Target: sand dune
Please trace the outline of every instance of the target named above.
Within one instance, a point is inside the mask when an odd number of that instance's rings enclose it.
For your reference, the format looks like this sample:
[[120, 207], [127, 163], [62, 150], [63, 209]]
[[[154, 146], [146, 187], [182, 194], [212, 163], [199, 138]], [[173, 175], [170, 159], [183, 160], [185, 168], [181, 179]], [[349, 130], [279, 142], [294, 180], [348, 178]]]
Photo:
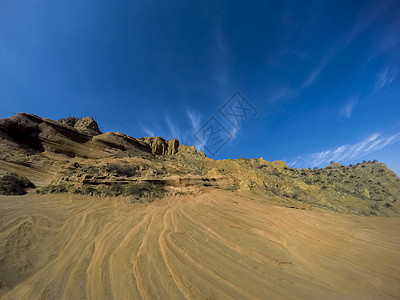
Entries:
[[364, 217], [337, 214], [316, 209], [310, 211], [273, 205], [265, 198], [248, 193], [212, 192], [193, 196], [168, 197], [148, 205], [127, 203], [121, 198], [78, 197], [71, 195], [60, 195], [0, 197], [0, 274], [2, 299], [269, 299], [395, 299], [400, 297], [400, 218]]

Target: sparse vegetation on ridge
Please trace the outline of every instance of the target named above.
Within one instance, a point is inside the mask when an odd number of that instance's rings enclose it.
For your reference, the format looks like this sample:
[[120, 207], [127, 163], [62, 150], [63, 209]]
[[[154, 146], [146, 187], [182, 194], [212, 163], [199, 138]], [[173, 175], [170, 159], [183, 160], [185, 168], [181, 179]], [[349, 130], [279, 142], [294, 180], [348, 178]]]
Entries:
[[[347, 166], [343, 166], [334, 162], [323, 168], [304, 169], [290, 168], [283, 162], [268, 162], [263, 159], [212, 160], [192, 146], [181, 145], [177, 139], [165, 140], [159, 137], [137, 139], [121, 133], [107, 133], [101, 134], [94, 120], [86, 118], [77, 126], [78, 119], [70, 118], [57, 122], [24, 113], [20, 113], [3, 121], [2, 134], [7, 137], [8, 132], [31, 132], [28, 145], [10, 135], [6, 143], [0, 144], [3, 150], [0, 161], [0, 168], [6, 169], [12, 166], [39, 186], [37, 193], [64, 193], [103, 196], [125, 196], [132, 195], [142, 198], [158, 198], [166, 195], [216, 189], [234, 191], [251, 191], [286, 205], [318, 207], [342, 213], [387, 216], [400, 214], [400, 179], [382, 163], [374, 160]], [[145, 185], [164, 182], [162, 189], [167, 192], [160, 192], [159, 185]]]

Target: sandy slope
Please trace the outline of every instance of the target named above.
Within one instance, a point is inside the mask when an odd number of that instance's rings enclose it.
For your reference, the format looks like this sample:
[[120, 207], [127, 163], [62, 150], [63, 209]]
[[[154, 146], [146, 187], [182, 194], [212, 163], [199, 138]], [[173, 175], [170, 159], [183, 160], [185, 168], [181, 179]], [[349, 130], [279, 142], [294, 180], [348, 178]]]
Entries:
[[0, 274], [2, 298], [7, 299], [234, 299], [394, 299], [400, 297], [400, 218], [357, 217], [318, 210], [311, 211], [274, 206], [265, 199], [251, 194], [237, 194], [226, 192], [213, 192], [190, 197], [184, 196], [163, 199], [150, 205], [124, 203], [123, 199], [110, 199], [53, 195], [45, 196], [0, 197]]

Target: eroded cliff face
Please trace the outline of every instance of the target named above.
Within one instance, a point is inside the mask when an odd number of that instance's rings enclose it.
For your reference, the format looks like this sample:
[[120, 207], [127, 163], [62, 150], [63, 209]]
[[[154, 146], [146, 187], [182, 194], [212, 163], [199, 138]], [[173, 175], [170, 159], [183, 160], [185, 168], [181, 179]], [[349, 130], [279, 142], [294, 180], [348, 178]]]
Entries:
[[151, 149], [152, 153], [156, 155], [173, 155], [177, 153], [179, 148], [179, 143], [178, 139], [166, 140], [160, 137], [144, 137], [139, 140], [141, 140], [152, 148]]
[[122, 195], [150, 200], [164, 195], [180, 193], [197, 193], [205, 190], [220, 189], [235, 191], [250, 191], [288, 206], [318, 207], [342, 213], [350, 213], [366, 215], [399, 215], [400, 189], [400, 180], [384, 163], [374, 162], [367, 162], [353, 166], [343, 166], [337, 163], [333, 163], [322, 169], [302, 169], [290, 168], [282, 161], [269, 162], [262, 159], [241, 159], [216, 161], [207, 157], [192, 146], [180, 145], [178, 139], [166, 140], [160, 137], [146, 137], [137, 139], [121, 133], [111, 132], [101, 133], [96, 122], [91, 118], [68, 118], [55, 121], [24, 113], [19, 113], [12, 117], [0, 120], [0, 175], [13, 172], [30, 180], [36, 187], [35, 191], [39, 193], [73, 193], [103, 196]]

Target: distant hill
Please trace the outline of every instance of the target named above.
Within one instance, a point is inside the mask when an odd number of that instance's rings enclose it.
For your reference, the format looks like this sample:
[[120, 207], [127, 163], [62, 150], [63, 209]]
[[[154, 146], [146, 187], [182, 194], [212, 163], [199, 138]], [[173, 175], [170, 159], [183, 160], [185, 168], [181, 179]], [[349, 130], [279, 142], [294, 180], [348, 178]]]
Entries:
[[400, 179], [383, 163], [374, 161], [361, 163], [353, 166], [343, 166], [337, 163], [332, 163], [324, 168], [315, 170], [290, 168], [282, 161], [269, 162], [261, 159], [212, 160], [192, 146], [181, 145], [177, 139], [167, 140], [160, 137], [146, 137], [138, 139], [121, 133], [112, 132], [102, 133], [96, 121], [89, 117], [83, 118], [70, 117], [56, 121], [25, 113], [19, 113], [9, 118], [0, 119], [0, 176], [11, 172], [30, 180], [33, 184], [30, 192], [41, 193], [64, 193], [87, 194], [97, 196], [124, 196], [131, 201], [149, 202], [168, 195], [200, 192], [215, 189], [235, 191], [250, 191], [264, 196], [272, 201], [284, 206], [303, 208], [318, 207], [342, 213], [384, 216], [400, 215]]

